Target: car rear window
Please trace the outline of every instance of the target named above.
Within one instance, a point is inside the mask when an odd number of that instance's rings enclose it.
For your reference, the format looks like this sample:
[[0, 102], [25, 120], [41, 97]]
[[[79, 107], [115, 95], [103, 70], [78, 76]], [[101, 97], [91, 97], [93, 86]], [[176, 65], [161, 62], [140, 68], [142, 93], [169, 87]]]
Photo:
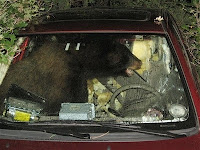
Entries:
[[21, 51], [16, 54], [0, 87], [1, 108], [2, 118], [14, 122], [34, 122], [58, 120], [82, 120], [103, 122], [106, 121], [114, 121], [120, 123], [124, 123], [128, 122], [132, 124], [142, 123], [155, 124], [160, 124], [186, 122], [190, 117], [191, 108], [186, 86], [181, 74], [177, 59], [174, 59], [173, 49], [170, 48], [166, 38], [162, 35], [130, 34], [102, 34], [66, 34], [44, 35], [33, 35], [29, 37], [19, 37], [19, 39], [23, 39], [20, 47]]

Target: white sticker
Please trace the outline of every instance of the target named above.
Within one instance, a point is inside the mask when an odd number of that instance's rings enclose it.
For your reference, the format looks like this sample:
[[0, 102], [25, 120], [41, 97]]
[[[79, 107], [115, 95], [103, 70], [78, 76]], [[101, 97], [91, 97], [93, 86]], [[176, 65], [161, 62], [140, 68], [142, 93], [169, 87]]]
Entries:
[[76, 50], [79, 50], [80, 48], [80, 44], [82, 43], [77, 43]]
[[67, 43], [65, 49], [65, 51], [68, 51], [70, 46], [70, 43]]

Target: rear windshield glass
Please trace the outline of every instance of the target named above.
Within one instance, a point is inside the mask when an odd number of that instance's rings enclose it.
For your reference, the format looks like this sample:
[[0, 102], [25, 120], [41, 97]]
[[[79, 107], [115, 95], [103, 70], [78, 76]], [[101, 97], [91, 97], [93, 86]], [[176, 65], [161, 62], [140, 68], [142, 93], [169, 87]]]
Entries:
[[139, 123], [160, 123], [183, 122], [190, 118], [190, 106], [188, 100], [187, 92], [179, 69], [177, 59], [173, 59], [173, 52], [164, 36], [158, 35], [113, 34], [59, 34], [55, 35], [36, 35], [29, 37], [19, 37], [19, 43], [20, 51], [15, 54], [14, 58], [0, 87], [1, 109], [2, 119], [14, 122], [32, 122], [58, 120], [67, 120], [108, 121]]

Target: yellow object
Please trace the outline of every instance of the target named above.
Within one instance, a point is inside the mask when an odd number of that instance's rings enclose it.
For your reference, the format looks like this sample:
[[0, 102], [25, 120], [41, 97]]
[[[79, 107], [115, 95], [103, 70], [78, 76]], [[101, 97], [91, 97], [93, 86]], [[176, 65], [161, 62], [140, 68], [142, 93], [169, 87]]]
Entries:
[[[110, 100], [113, 93], [108, 90], [102, 83], [98, 81], [99, 80], [95, 78], [91, 80], [89, 80], [87, 81], [88, 87], [88, 102], [91, 103], [95, 103], [96, 105], [96, 111], [103, 110], [107, 112], [108, 112], [108, 106], [109, 100]], [[107, 84], [111, 86], [116, 89], [120, 88], [122, 86], [119, 83], [118, 84], [114, 78], [109, 78], [109, 81], [108, 79]], [[116, 100], [116, 107], [117, 109], [121, 108], [121, 104], [119, 103], [117, 99]], [[125, 97], [126, 93], [127, 92], [122, 92], [120, 93], [122, 97]], [[93, 100], [94, 96], [96, 99], [96, 101]]]
[[98, 96], [98, 100], [96, 101], [98, 101], [98, 105], [103, 106], [107, 104], [110, 99], [112, 95], [111, 92], [103, 92], [105, 93], [101, 93], [96, 96]]
[[152, 56], [152, 49], [154, 49], [154, 42], [151, 40], [136, 40], [136, 42], [135, 40], [131, 49], [133, 54], [142, 61], [142, 64], [141, 69], [140, 69], [136, 71], [140, 74], [144, 74], [142, 73], [146, 70], [149, 70], [150, 66], [150, 65], [149, 61]]
[[15, 113], [14, 120], [19, 121], [26, 122], [30, 121], [31, 114], [29, 113], [24, 112], [20, 111], [16, 111]]

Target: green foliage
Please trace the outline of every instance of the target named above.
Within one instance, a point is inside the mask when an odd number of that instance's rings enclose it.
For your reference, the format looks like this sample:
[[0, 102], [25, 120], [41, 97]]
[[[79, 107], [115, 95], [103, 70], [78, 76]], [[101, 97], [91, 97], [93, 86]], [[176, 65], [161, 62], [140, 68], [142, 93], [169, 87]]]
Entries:
[[185, 36], [186, 41], [187, 40], [186, 44], [190, 53], [193, 59], [193, 63], [200, 67], [200, 1], [198, 0], [193, 0], [191, 4], [185, 4], [184, 7], [185, 13], [186, 11], [189, 15], [190, 22], [188, 23], [184, 23], [182, 26], [183, 32]]
[[[0, 3], [0, 53], [0, 63], [8, 63], [12, 58], [15, 53], [15, 50], [17, 49], [14, 48], [16, 40], [16, 35], [19, 30], [27, 26], [28, 22], [32, 20], [32, 18], [36, 16], [40, 10], [40, 8], [37, 2], [37, 0], [1, 0]], [[3, 51], [4, 53], [1, 52]]]

